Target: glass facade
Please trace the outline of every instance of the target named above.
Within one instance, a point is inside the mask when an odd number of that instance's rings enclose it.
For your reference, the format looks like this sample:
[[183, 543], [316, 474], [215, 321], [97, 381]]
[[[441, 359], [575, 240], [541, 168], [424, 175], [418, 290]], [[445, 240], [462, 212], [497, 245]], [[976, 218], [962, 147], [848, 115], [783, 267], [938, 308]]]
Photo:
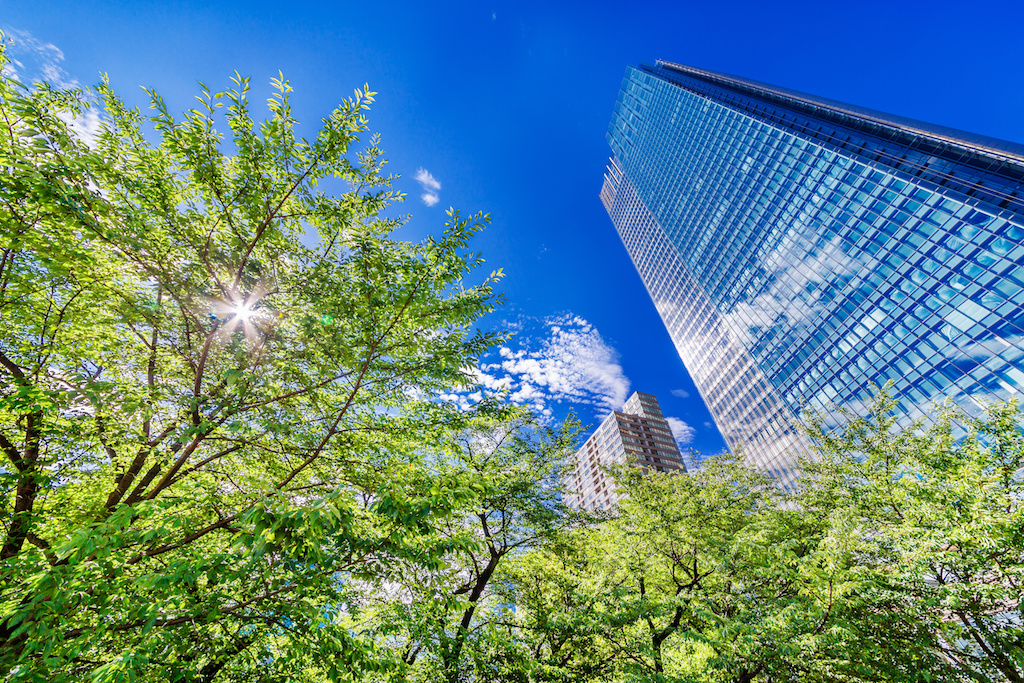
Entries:
[[685, 363], [731, 449], [741, 449], [752, 464], [788, 482], [796, 456], [808, 446], [791, 424], [805, 410], [842, 406], [857, 410], [878, 387], [892, 380], [904, 423], [926, 415], [931, 404], [949, 397], [975, 412], [988, 400], [1019, 397], [1024, 390], [1024, 147], [866, 110], [741, 79], [664, 62], [628, 69], [607, 135], [613, 154], [600, 195]]

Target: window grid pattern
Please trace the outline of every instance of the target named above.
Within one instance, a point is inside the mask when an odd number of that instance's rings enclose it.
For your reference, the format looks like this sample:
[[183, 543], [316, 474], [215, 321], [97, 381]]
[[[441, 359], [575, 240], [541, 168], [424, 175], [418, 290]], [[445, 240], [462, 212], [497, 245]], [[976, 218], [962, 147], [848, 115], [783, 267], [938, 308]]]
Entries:
[[825, 143], [868, 161], [881, 161], [891, 167], [983, 200], [995, 206], [1017, 212], [1024, 208], [1024, 197], [1020, 191], [1024, 172], [1024, 146], [824, 99], [768, 85], [667, 62], [660, 61], [642, 68], [701, 96], [724, 103], [748, 115]]
[[[754, 450], [752, 437], [741, 429], [737, 406], [766, 405], [767, 430], [808, 408], [825, 411], [835, 404], [856, 409], [883, 383], [894, 382], [904, 423], [923, 416], [931, 403], [949, 396], [975, 413], [986, 400], [1020, 397], [1024, 390], [1024, 222], [1006, 197], [1020, 193], [1008, 171], [999, 176], [1001, 196], [980, 184], [970, 193], [849, 150], [870, 148], [845, 130], [842, 146], [807, 133], [806, 122], [791, 128], [704, 96], [641, 69], [628, 70], [607, 137], [614, 153], [601, 197], [681, 354], [728, 443]], [[804, 447], [784, 429], [776, 434], [786, 450]], [[964, 167], [963, 177], [978, 171]]]
[[686, 471], [685, 463], [654, 395], [634, 392], [626, 402], [622, 410], [610, 413], [594, 433], [575, 454], [573, 466], [565, 481], [566, 503], [572, 507], [590, 509], [608, 509], [621, 499], [613, 479], [604, 472], [602, 467], [630, 462], [644, 473], [652, 470], [661, 472]]
[[779, 398], [772, 385], [728, 328], [726, 322], [690, 275], [685, 265], [624, 174], [620, 173], [613, 160], [603, 191], [611, 200], [609, 212], [680, 355], [726, 442], [734, 452], [741, 453], [751, 465], [773, 476], [786, 487], [792, 482], [798, 455], [809, 453], [807, 442], [794, 426], [793, 414]]

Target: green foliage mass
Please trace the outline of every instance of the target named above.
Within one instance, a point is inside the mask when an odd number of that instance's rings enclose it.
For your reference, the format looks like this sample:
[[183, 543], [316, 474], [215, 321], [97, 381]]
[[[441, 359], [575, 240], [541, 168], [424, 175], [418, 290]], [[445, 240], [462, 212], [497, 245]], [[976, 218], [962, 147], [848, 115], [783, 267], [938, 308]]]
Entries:
[[840, 428], [826, 430], [824, 416], [807, 427], [820, 452], [804, 465], [799, 490], [784, 495], [762, 476], [726, 459], [709, 459], [695, 474], [639, 474], [638, 469], [618, 472], [620, 491], [626, 497], [602, 523], [563, 532], [558, 541], [524, 554], [502, 570], [507, 602], [517, 605], [504, 655], [531, 681], [630, 681], [706, 683], [865, 681], [1020, 681], [1024, 675], [1020, 602], [1024, 555], [1022, 518], [1024, 445], [1020, 414], [1014, 404], [993, 404], [982, 419], [948, 406], [929, 424], [897, 429], [893, 402], [883, 392], [864, 416], [848, 415]]
[[[928, 428], [897, 429], [893, 401], [882, 393], [864, 416], [848, 415], [842, 430], [826, 430], [819, 421], [809, 426], [821, 447], [821, 462], [807, 466], [802, 504], [811, 512], [829, 520], [832, 535], [849, 548], [860, 571], [871, 578], [868, 607], [875, 613], [885, 609], [898, 616], [905, 630], [912, 626], [916, 641], [929, 647], [914, 662], [922, 680], [1024, 681], [1024, 628], [1020, 611], [1021, 589], [1024, 573], [1024, 441], [1020, 412], [1015, 403], [988, 405], [983, 417], [974, 417], [949, 404], [941, 408]], [[874, 642], [877, 666], [887, 665], [895, 654], [889, 650], [910, 645], [862, 627], [858, 635]]]
[[195, 108], [176, 120], [158, 95], [150, 92], [152, 117], [126, 107], [104, 81], [94, 90], [104, 113], [102, 130], [90, 141], [76, 135], [70, 124], [91, 102], [86, 93], [0, 79], [0, 234], [0, 518], [0, 670], [8, 681], [261, 680], [338, 680], [389, 667], [391, 662], [346, 616], [362, 581], [380, 581], [399, 561], [428, 571], [467, 541], [438, 534], [434, 525], [491, 492], [493, 484], [470, 470], [430, 465], [470, 423], [468, 414], [432, 399], [440, 392], [469, 385], [468, 367], [502, 338], [474, 330], [474, 323], [502, 300], [492, 287], [501, 271], [466, 282], [484, 262], [467, 244], [489, 219], [450, 212], [443, 236], [409, 244], [391, 236], [402, 222], [386, 212], [402, 195], [392, 190], [375, 137], [358, 149], [374, 93], [363, 87], [324, 119], [314, 139], [298, 137], [286, 80], [275, 80], [264, 117], [251, 114], [249, 80], [236, 75], [232, 89], [217, 93], [203, 88]]

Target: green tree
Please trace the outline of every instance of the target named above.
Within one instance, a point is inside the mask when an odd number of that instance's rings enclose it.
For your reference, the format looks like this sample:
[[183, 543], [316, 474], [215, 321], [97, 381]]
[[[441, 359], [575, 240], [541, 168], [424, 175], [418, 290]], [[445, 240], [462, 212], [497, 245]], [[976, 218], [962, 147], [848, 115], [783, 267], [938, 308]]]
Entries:
[[827, 429], [821, 415], [810, 424], [810, 433], [820, 444], [822, 461], [807, 468], [805, 506], [831, 514], [834, 534], [855, 545], [862, 564], [872, 567], [880, 602], [869, 601], [870, 612], [897, 611], [902, 620], [926, 629], [930, 651], [943, 665], [929, 664], [933, 680], [1024, 681], [1024, 631], [1019, 610], [1024, 573], [1024, 484], [1020, 475], [1024, 464], [1024, 435], [1016, 403], [990, 404], [982, 417], [973, 417], [948, 403], [928, 426], [919, 423], [902, 429], [897, 426], [893, 400], [882, 391], [863, 416], [848, 415], [840, 429]]
[[377, 633], [405, 663], [402, 680], [506, 680], [518, 669], [508, 658], [509, 642], [501, 636], [509, 605], [502, 601], [500, 587], [495, 585], [505, 564], [529, 550], [545, 544], [575, 519], [560, 501], [566, 461], [573, 453], [577, 429], [571, 421], [556, 428], [544, 427], [525, 411], [513, 410], [501, 420], [479, 420], [454, 436], [446, 449], [433, 455], [430, 478], [467, 478], [476, 483], [475, 495], [431, 522], [431, 543], [450, 548], [434, 565], [398, 559], [374, 581], [366, 583], [362, 609], [352, 621]]
[[[620, 472], [620, 489], [627, 495], [609, 519], [573, 536], [560, 546], [544, 547], [521, 562], [543, 570], [524, 572], [516, 593], [516, 626], [521, 629], [519, 640], [533, 644], [548, 680], [558, 680], [558, 668], [566, 679], [751, 683], [757, 681], [927, 680], [940, 668], [927, 646], [935, 640], [921, 623], [907, 620], [899, 610], [901, 594], [885, 590], [874, 565], [864, 562], [857, 538], [834, 530], [840, 519], [832, 511], [803, 506], [778, 491], [770, 479], [723, 459], [711, 458], [696, 472], [685, 474]], [[564, 643], [574, 649], [558, 659]], [[607, 669], [595, 666], [603, 657]]]
[[504, 604], [515, 606], [500, 621], [502, 639], [496, 641], [493, 658], [503, 662], [502, 676], [484, 680], [510, 680], [527, 682], [554, 681], [572, 682], [609, 680], [616, 670], [612, 648], [601, 637], [604, 611], [601, 592], [593, 588], [595, 573], [591, 571], [587, 529], [567, 528], [543, 545], [516, 558], [502, 568], [496, 584], [499, 600]]
[[443, 236], [409, 244], [391, 236], [401, 223], [386, 212], [402, 196], [390, 188], [376, 137], [356, 152], [373, 92], [363, 87], [325, 118], [314, 138], [298, 137], [286, 80], [274, 79], [266, 117], [251, 114], [249, 80], [238, 76], [225, 93], [202, 88], [196, 107], [177, 120], [154, 92], [149, 120], [123, 104], [104, 81], [95, 89], [104, 111], [103, 130], [90, 148], [66, 124], [91, 103], [86, 93], [0, 79], [0, 444], [0, 468], [0, 668], [9, 680], [90, 680], [335, 679], [390, 665], [386, 655], [343, 618], [359, 577], [376, 577], [391, 560], [431, 566], [450, 548], [434, 536], [432, 520], [478, 497], [478, 484], [458, 473], [436, 477], [429, 492], [412, 489], [425, 459], [469, 417], [430, 398], [468, 382], [465, 370], [499, 338], [471, 330], [501, 299], [491, 287], [501, 271], [468, 285], [464, 279], [483, 262], [467, 245], [488, 219], [451, 212]]
[[681, 476], [627, 472], [623, 488], [628, 497], [620, 503], [618, 514], [589, 538], [593, 569], [598, 575], [594, 587], [601, 594], [602, 634], [623, 674], [633, 680], [664, 680], [716, 671], [723, 679], [746, 683], [771, 666], [778, 639], [766, 614], [763, 596], [766, 588], [772, 599], [784, 602], [795, 593], [778, 580], [758, 536], [763, 533], [762, 519], [777, 505], [771, 481], [720, 459], [711, 459], [697, 472]]

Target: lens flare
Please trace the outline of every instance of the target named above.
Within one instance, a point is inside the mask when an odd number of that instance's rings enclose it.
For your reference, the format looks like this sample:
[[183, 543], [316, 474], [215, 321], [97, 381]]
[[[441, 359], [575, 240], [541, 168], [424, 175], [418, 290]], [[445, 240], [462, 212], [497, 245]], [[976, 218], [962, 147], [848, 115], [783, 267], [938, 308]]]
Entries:
[[254, 312], [249, 306], [243, 303], [235, 306], [234, 311], [235, 317], [239, 320], [243, 322], [247, 321], [252, 316]]

